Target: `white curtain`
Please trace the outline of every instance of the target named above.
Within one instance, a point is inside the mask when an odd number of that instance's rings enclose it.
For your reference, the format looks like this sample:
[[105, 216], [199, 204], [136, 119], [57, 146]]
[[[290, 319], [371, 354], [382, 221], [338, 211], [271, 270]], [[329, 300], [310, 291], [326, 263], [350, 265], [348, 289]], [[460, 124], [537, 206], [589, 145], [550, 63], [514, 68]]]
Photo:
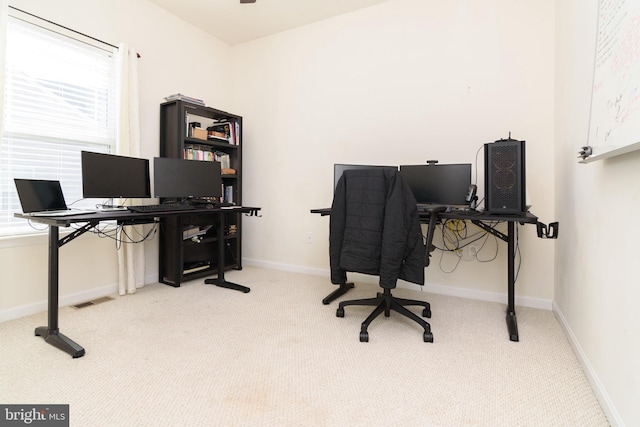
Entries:
[[[140, 157], [140, 140], [138, 94], [137, 57], [135, 49], [122, 42], [118, 45], [117, 70], [118, 100], [118, 131], [116, 149], [116, 154], [133, 157]], [[145, 267], [144, 244], [140, 243], [126, 243], [133, 241], [139, 241], [144, 234], [144, 225], [124, 226], [120, 235], [123, 243], [118, 251], [119, 279], [119, 295], [136, 293], [136, 289], [144, 286], [144, 275]], [[130, 204], [141, 204], [134, 200]]]

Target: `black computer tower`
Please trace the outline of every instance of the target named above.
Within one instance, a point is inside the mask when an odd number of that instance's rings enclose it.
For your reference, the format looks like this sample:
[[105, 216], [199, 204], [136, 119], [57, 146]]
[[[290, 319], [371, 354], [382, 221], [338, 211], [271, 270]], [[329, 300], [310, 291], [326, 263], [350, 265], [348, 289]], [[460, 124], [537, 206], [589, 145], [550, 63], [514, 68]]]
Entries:
[[520, 141], [508, 138], [485, 144], [485, 211], [494, 214], [522, 214], [527, 211], [526, 202], [525, 175], [525, 141]]

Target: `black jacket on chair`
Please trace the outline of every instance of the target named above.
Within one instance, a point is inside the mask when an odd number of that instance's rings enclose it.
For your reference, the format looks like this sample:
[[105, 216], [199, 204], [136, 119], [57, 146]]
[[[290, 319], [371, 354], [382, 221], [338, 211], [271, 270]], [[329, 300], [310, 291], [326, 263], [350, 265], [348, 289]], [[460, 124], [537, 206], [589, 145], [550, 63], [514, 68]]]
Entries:
[[346, 170], [336, 186], [330, 217], [330, 255], [331, 281], [335, 284], [346, 283], [346, 271], [380, 276], [380, 286], [384, 288], [396, 288], [397, 278], [424, 286], [424, 265], [425, 249], [415, 199], [411, 191], [397, 170], [381, 169]]

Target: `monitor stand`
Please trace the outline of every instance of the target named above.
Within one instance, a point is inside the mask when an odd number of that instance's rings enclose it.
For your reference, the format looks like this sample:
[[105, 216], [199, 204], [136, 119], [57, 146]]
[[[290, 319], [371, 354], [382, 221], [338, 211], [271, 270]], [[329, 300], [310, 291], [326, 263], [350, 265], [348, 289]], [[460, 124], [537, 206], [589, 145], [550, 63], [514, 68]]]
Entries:
[[100, 205], [97, 205], [97, 208], [98, 212], [104, 212], [123, 211], [128, 209], [124, 206], [117, 206], [113, 205], [113, 197], [106, 202]]

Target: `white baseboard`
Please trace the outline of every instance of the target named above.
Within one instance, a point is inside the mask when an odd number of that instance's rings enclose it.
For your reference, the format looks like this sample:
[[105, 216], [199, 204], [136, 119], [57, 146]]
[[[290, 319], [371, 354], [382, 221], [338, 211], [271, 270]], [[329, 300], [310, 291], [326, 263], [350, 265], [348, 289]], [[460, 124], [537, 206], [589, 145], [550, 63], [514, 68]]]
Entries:
[[276, 270], [287, 271], [305, 274], [308, 274], [325, 277], [330, 277], [328, 269], [313, 268], [305, 267], [289, 264], [270, 262], [252, 259], [248, 259], [243, 257], [242, 261], [243, 265], [247, 265], [271, 269]]
[[[448, 286], [439, 284], [425, 284], [423, 288], [426, 292], [437, 294], [485, 301], [507, 304], [507, 293], [500, 293]], [[243, 264], [266, 268], [320, 276], [330, 278], [330, 273], [329, 269], [311, 268], [287, 264], [269, 262], [252, 259], [243, 258]], [[540, 298], [521, 296], [516, 296], [516, 305], [547, 310], [552, 310], [552, 301]], [[398, 281], [398, 287], [409, 287], [415, 290], [418, 286]]]
[[[118, 284], [117, 283], [95, 288], [89, 289], [71, 294], [59, 296], [59, 307], [63, 307], [77, 304], [114, 294], [118, 294]], [[18, 307], [15, 307], [4, 310], [0, 310], [0, 322], [19, 318], [46, 311], [48, 310], [48, 304], [47, 300], [40, 301]], [[145, 276], [145, 284], [158, 283], [158, 273]]]
[[586, 355], [559, 307], [554, 302], [552, 308], [555, 315], [564, 329], [576, 356], [579, 360], [597, 398], [607, 417], [610, 424], [615, 427], [622, 427], [625, 425], [599, 378], [596, 372], [590, 363]]
[[[90, 289], [66, 295], [59, 295], [59, 306], [62, 307], [88, 301], [116, 293], [118, 292], [118, 288], [117, 284], [113, 284], [97, 288]], [[48, 302], [45, 300], [0, 311], [0, 322], [19, 318], [42, 312], [48, 310]]]
[[[501, 303], [506, 305], [508, 301], [508, 296], [506, 292], [502, 293], [455, 287], [444, 285], [427, 283], [424, 287], [425, 291], [437, 294], [459, 297], [484, 301]], [[515, 295], [515, 302], [516, 306], [521, 306], [539, 309], [552, 310], [552, 301], [540, 298]]]

